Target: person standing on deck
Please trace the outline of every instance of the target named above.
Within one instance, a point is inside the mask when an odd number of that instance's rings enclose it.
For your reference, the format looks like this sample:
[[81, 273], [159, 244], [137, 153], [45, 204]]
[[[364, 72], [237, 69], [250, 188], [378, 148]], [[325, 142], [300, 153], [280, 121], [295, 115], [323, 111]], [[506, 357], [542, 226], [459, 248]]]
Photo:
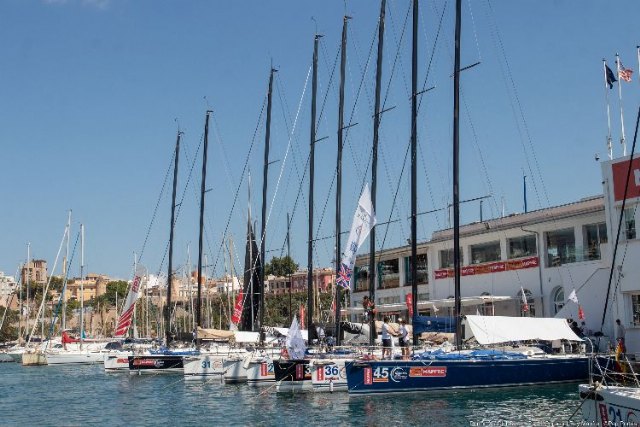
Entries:
[[406, 321], [402, 318], [397, 320], [400, 324], [400, 329], [399, 342], [401, 349], [402, 347], [402, 352], [403, 360], [409, 360], [410, 353], [408, 345], [408, 332], [406, 326]]
[[389, 317], [385, 316], [383, 320], [382, 331], [382, 336], [381, 334], [382, 342], [382, 359], [384, 360], [388, 358], [391, 359], [391, 348], [392, 344], [391, 339], [391, 335], [389, 329]]
[[620, 319], [616, 319], [616, 323], [615, 334], [617, 343], [620, 348], [620, 352], [624, 354], [625, 352], [626, 354], [625, 337], [625, 328], [621, 323]]

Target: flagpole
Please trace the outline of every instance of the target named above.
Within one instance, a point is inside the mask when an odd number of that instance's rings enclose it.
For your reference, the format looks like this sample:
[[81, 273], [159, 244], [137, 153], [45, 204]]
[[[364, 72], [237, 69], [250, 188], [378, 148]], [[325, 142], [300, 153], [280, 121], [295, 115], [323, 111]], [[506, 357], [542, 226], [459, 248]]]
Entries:
[[608, 93], [609, 93], [609, 86], [607, 76], [607, 68], [606, 61], [603, 57], [603, 68], [604, 78], [605, 86], [604, 84], [605, 94], [608, 130], [607, 135], [607, 144], [608, 156], [610, 160], [613, 159], [612, 145], [611, 128], [610, 105]]
[[626, 143], [624, 126], [623, 107], [622, 101], [621, 84], [620, 74], [621, 68], [620, 59], [618, 53], [616, 53], [616, 61], [618, 80], [618, 87], [619, 99], [620, 109], [621, 131], [621, 140], [620, 140], [623, 150], [623, 156], [626, 156]]

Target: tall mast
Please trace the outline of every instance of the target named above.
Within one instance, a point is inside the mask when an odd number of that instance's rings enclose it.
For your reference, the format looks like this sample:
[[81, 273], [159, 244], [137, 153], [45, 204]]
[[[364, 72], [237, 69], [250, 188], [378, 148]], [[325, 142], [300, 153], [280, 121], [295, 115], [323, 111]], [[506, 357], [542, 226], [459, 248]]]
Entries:
[[67, 230], [68, 230], [67, 235], [66, 249], [64, 261], [63, 266], [63, 276], [62, 297], [62, 301], [63, 305], [62, 310], [62, 330], [66, 330], [66, 287], [68, 274], [69, 262], [70, 231], [71, 215], [72, 212], [70, 208], [68, 215]]
[[[378, 144], [380, 119], [380, 105], [383, 49], [386, 4], [386, 0], [382, 0], [379, 19], [378, 34], [377, 67], [376, 72], [375, 102], [374, 113], [373, 143], [372, 152], [372, 175], [371, 198], [372, 208], [375, 213], [376, 209], [377, 171]], [[372, 226], [370, 234], [369, 273], [369, 296], [371, 301], [375, 303], [376, 262], [375, 261], [375, 235], [376, 227]], [[375, 326], [375, 320], [372, 315], [371, 321], [369, 343], [373, 345], [377, 334]]]
[[[288, 277], [289, 286], [288, 287], [289, 298], [289, 302], [288, 317], [289, 315], [288, 324], [290, 325], [292, 321], [292, 289], [291, 274], [289, 274]], [[290, 248], [290, 216], [288, 211], [287, 214], [287, 233], [286, 237], [287, 249], [287, 256], [291, 261]]]
[[[411, 125], [411, 270], [410, 268], [411, 280], [412, 310], [413, 316], [417, 316], [417, 299], [418, 289], [417, 266], [417, 85], [418, 63], [418, 22], [419, 0], [413, 0], [413, 29], [412, 52], [412, 98]], [[413, 329], [413, 342], [415, 345], [418, 341], [418, 335], [415, 329]]]
[[454, 74], [454, 99], [453, 122], [453, 216], [454, 238], [453, 244], [454, 278], [454, 298], [455, 302], [454, 315], [456, 326], [455, 345], [458, 350], [461, 346], [462, 339], [461, 314], [460, 273], [460, 243], [459, 220], [459, 96], [460, 74], [460, 50], [461, 28], [461, 0], [456, 0], [455, 35]]
[[259, 305], [260, 319], [259, 323], [260, 327], [260, 343], [264, 344], [264, 333], [263, 329], [264, 323], [264, 280], [266, 259], [265, 256], [266, 230], [267, 185], [268, 181], [269, 152], [270, 144], [271, 111], [272, 109], [272, 93], [273, 77], [275, 69], [271, 68], [270, 73], [267, 100], [267, 108], [265, 138], [264, 163], [263, 170], [263, 188], [262, 193], [261, 238], [260, 261], [261, 264], [259, 290], [260, 288]]
[[[200, 202], [199, 242], [198, 265], [198, 278], [196, 316], [197, 327], [202, 327], [201, 316], [201, 305], [202, 283], [202, 269], [203, 247], [204, 210], [205, 204], [206, 178], [206, 171], [208, 147], [209, 119], [212, 111], [208, 110], [206, 112], [204, 136], [204, 144], [202, 170]], [[197, 332], [196, 334], [196, 343], [197, 341]]]
[[[341, 50], [340, 76], [339, 99], [339, 105], [337, 143], [336, 202], [335, 233], [336, 233], [335, 248], [335, 257], [336, 279], [339, 275], [341, 266], [341, 202], [342, 180], [342, 158], [343, 142], [344, 120], [344, 101], [345, 79], [346, 57], [347, 29], [350, 17], [345, 15], [343, 19]], [[335, 303], [335, 329], [336, 345], [340, 346], [341, 342], [340, 314], [342, 298], [340, 286], [336, 286]]]
[[[29, 332], [29, 318], [31, 310], [30, 299], [30, 291], [31, 265], [32, 265], [30, 257], [30, 241], [27, 248], [27, 278], [26, 295], [27, 307], [26, 322], [25, 320], [26, 327], [25, 332]], [[32, 337], [29, 337], [29, 341], [30, 339]]]
[[313, 221], [314, 197], [314, 156], [316, 137], [316, 106], [317, 84], [318, 41], [321, 35], [315, 34], [314, 39], [313, 66], [311, 109], [310, 132], [310, 153], [309, 172], [310, 176], [309, 181], [309, 196], [308, 247], [308, 267], [307, 278], [308, 296], [307, 303], [308, 307], [307, 312], [307, 328], [310, 330], [313, 319], [313, 248], [313, 229], [314, 225]]
[[170, 319], [171, 315], [171, 294], [173, 271], [172, 259], [173, 251], [174, 226], [175, 218], [175, 205], [177, 185], [178, 169], [180, 142], [182, 132], [178, 131], [174, 159], [174, 169], [173, 184], [171, 208], [170, 231], [169, 249], [168, 258], [167, 291], [166, 304], [164, 308], [164, 317], [165, 327], [166, 345], [169, 346], [171, 339]]
[[80, 331], [80, 349], [82, 349], [83, 342], [84, 322], [84, 225], [82, 224], [80, 225], [81, 237], [81, 253], [80, 276]]

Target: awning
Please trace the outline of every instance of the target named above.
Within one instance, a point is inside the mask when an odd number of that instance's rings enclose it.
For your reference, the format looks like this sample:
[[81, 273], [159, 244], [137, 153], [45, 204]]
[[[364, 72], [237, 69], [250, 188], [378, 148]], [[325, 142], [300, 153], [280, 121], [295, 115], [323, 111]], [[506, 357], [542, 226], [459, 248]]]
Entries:
[[476, 340], [481, 344], [492, 344], [516, 341], [535, 340], [551, 341], [565, 339], [571, 341], [583, 341], [570, 328], [565, 319], [526, 317], [490, 316], [466, 315], [466, 323], [471, 330]]
[[206, 329], [199, 327], [197, 329], [197, 335], [199, 339], [218, 340], [228, 340], [234, 337], [234, 331], [214, 329]]
[[[507, 296], [503, 296], [481, 295], [483, 296], [461, 297], [461, 306], [477, 306], [486, 304], [512, 300], [514, 298]], [[445, 308], [454, 307], [455, 303], [454, 297], [445, 299], [422, 301], [418, 301], [418, 310], [433, 308], [434, 306], [437, 308]], [[376, 305], [377, 312], [383, 313], [407, 310], [407, 306], [406, 303], [397, 303], [393, 304], [386, 304]], [[341, 310], [341, 314], [356, 314], [364, 312], [361, 306], [359, 307], [349, 307]]]

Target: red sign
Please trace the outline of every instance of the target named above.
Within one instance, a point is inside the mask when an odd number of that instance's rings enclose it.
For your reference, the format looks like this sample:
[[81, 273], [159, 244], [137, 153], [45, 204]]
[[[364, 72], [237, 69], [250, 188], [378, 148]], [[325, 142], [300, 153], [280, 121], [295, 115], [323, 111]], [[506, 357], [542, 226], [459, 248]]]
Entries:
[[406, 304], [408, 309], [409, 315], [409, 317], [413, 318], [413, 298], [412, 294], [407, 294], [405, 298], [406, 298]]
[[304, 370], [305, 366], [302, 364], [296, 364], [296, 379], [299, 380], [303, 380], [304, 378]]
[[[537, 267], [539, 264], [539, 257], [529, 257], [516, 260], [503, 261], [480, 264], [476, 264], [471, 266], [466, 266], [461, 268], [461, 276], [467, 276], [491, 273], [503, 272], [505, 271], [523, 269]], [[435, 279], [453, 278], [454, 273], [454, 269], [439, 269], [434, 272]]]
[[415, 367], [410, 368], [409, 375], [411, 377], [446, 377], [447, 373], [447, 366], [443, 367]]
[[627, 177], [630, 161], [623, 161], [618, 163], [612, 164], [612, 168], [614, 192], [614, 201], [623, 201], [625, 189], [627, 188], [627, 199], [640, 197], [640, 158], [636, 158], [631, 161], [631, 173], [626, 187], [625, 186], [625, 181]]
[[364, 385], [372, 385], [373, 381], [372, 368], [370, 367], [365, 367], [364, 370]]
[[300, 305], [299, 312], [300, 322], [299, 320], [300, 328], [301, 329], [305, 329], [305, 310], [304, 305]]
[[233, 312], [231, 321], [235, 324], [239, 323], [241, 319], [243, 304], [243, 298], [244, 296], [242, 292], [237, 295], [234, 310]]
[[268, 375], [268, 367], [267, 363], [262, 362], [260, 366], [260, 374], [263, 378], [264, 377]]
[[316, 368], [317, 380], [320, 381], [324, 381], [325, 377], [324, 376], [324, 366], [317, 366]]

